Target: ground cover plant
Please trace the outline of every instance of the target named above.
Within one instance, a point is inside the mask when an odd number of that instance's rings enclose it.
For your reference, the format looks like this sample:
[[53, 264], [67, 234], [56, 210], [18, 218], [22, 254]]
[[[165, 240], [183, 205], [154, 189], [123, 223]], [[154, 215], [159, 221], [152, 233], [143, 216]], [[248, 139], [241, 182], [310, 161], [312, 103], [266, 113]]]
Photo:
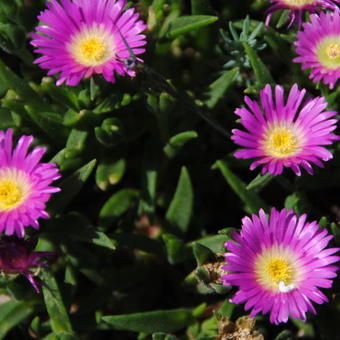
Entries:
[[337, 0], [275, 0], [233, 1], [211, 0], [0, 0], [0, 261], [0, 339], [148, 339], [152, 340], [267, 339], [340, 339], [340, 310], [338, 268], [340, 236], [339, 226], [340, 144], [337, 130], [340, 88], [340, 18]]

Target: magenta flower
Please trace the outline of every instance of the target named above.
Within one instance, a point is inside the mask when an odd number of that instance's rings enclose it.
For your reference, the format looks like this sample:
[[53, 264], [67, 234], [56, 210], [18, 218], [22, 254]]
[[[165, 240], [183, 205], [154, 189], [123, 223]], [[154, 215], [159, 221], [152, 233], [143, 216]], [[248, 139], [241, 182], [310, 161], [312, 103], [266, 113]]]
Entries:
[[311, 70], [309, 77], [315, 82], [321, 81], [332, 89], [333, 89], [337, 81], [340, 77], [340, 11], [338, 10], [331, 13], [323, 13], [311, 15], [311, 22], [305, 23], [303, 25], [303, 31], [298, 32], [295, 44], [298, 57], [292, 60], [298, 63], [302, 63], [302, 69], [310, 68]]
[[277, 324], [287, 322], [289, 315], [295, 318], [306, 319], [306, 312], [316, 313], [312, 303], [321, 304], [329, 300], [318, 288], [330, 288], [338, 267], [332, 264], [340, 260], [340, 257], [332, 255], [340, 250], [337, 248], [325, 248], [333, 237], [329, 235], [326, 229], [321, 230], [315, 221], [308, 223], [306, 214], [299, 217], [294, 214], [293, 210], [288, 211], [284, 209], [279, 212], [272, 208], [269, 219], [263, 210], [259, 210], [259, 216], [253, 214], [251, 218], [245, 216], [242, 221], [242, 228], [240, 233], [236, 232], [232, 235], [235, 241], [227, 241], [225, 245], [228, 251], [225, 255], [227, 264], [221, 268], [230, 272], [222, 276], [224, 285], [234, 285], [240, 288], [230, 301], [237, 304], [245, 303], [245, 310], [251, 309], [250, 317], [259, 313], [266, 314], [270, 311], [270, 322]]
[[29, 281], [37, 292], [39, 293], [39, 288], [37, 283], [34, 277], [33, 269], [37, 269], [41, 267], [45, 267], [47, 264], [40, 262], [42, 257], [49, 257], [55, 254], [52, 252], [33, 252], [34, 244], [33, 240], [26, 241], [9, 237], [2, 237], [0, 240], [0, 270], [7, 274], [21, 274], [25, 276]]
[[33, 140], [33, 136], [22, 136], [13, 150], [12, 137], [13, 131], [10, 129], [5, 132], [0, 131], [0, 233], [5, 232], [6, 235], [11, 235], [15, 233], [19, 237], [24, 237], [25, 233], [25, 227], [32, 225], [35, 229], [39, 229], [38, 218], [48, 218], [49, 216], [45, 209], [45, 204], [49, 199], [52, 193], [60, 191], [60, 189], [49, 185], [53, 181], [61, 177], [55, 164], [51, 163], [39, 163], [47, 149], [40, 147], [36, 147], [28, 154], [28, 149]]
[[290, 21], [288, 26], [291, 26], [296, 20], [300, 26], [301, 25], [303, 12], [307, 11], [311, 13], [317, 12], [323, 9], [329, 9], [334, 10], [338, 8], [335, 3], [339, 3], [339, 0], [271, 0], [269, 1], [274, 4], [267, 10], [268, 14], [266, 20], [266, 25], [268, 25], [270, 21], [272, 14], [275, 10], [282, 9], [286, 9], [290, 10]]
[[332, 159], [332, 153], [322, 146], [331, 144], [340, 138], [331, 132], [336, 129], [337, 119], [329, 119], [337, 113], [333, 111], [324, 111], [327, 105], [324, 97], [317, 97], [309, 100], [302, 104], [306, 89], [299, 90], [296, 83], [291, 89], [285, 104], [283, 87], [275, 86], [275, 100], [273, 99], [271, 86], [267, 85], [260, 92], [260, 105], [246, 96], [244, 100], [249, 108], [239, 108], [234, 112], [241, 117], [240, 122], [247, 131], [233, 129], [231, 139], [237, 144], [246, 148], [235, 152], [234, 157], [247, 159], [252, 158], [257, 158], [250, 166], [251, 171], [262, 164], [262, 174], [268, 172], [274, 175], [278, 175], [282, 173], [284, 167], [290, 167], [299, 177], [301, 173], [300, 165], [310, 174], [314, 174], [311, 163], [323, 168], [323, 162]]
[[140, 33], [147, 28], [143, 21], [138, 20], [139, 16], [133, 8], [123, 11], [127, 0], [60, 0], [62, 1], [52, 0], [46, 3], [48, 9], [42, 12], [38, 18], [43, 23], [36, 27], [37, 33], [32, 34], [33, 39], [31, 44], [36, 47], [35, 52], [43, 55], [34, 61], [42, 68], [49, 70], [48, 75], [60, 73], [57, 85], [64, 83], [72, 86], [77, 85], [82, 78], [87, 78], [94, 74], [102, 74], [105, 79], [110, 82], [115, 82], [114, 72], [123, 75], [135, 76], [135, 72], [128, 67], [128, 61], [131, 56], [131, 50], [135, 56], [146, 51], [141, 47], [146, 44], [145, 36]]

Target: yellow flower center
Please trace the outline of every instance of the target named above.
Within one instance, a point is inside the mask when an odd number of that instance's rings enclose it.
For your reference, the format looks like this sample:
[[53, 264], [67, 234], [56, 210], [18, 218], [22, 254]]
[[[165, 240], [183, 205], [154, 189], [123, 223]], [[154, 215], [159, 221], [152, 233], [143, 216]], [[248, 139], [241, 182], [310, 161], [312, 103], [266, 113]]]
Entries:
[[265, 135], [266, 135], [263, 142], [263, 147], [266, 154], [272, 156], [276, 158], [283, 158], [291, 156], [297, 153], [300, 147], [300, 144], [296, 134], [294, 134], [292, 130], [284, 127], [276, 127], [268, 130]]
[[255, 273], [258, 283], [265, 288], [274, 292], [288, 292], [296, 288], [300, 280], [301, 282], [301, 269], [299, 273], [299, 267], [295, 258], [288, 250], [283, 249], [278, 246], [274, 246], [273, 248], [266, 250], [258, 256], [255, 262]]
[[82, 41], [80, 44], [80, 49], [81, 53], [85, 59], [92, 63], [101, 62], [106, 53], [106, 47], [104, 43], [97, 38], [99, 37], [93, 37], [95, 38], [90, 38], [87, 40]]
[[68, 49], [74, 60], [80, 64], [87, 67], [91, 67], [98, 66], [103, 64], [114, 57], [115, 57], [115, 47], [114, 38], [112, 34], [104, 30], [103, 26], [95, 25], [90, 28], [85, 28], [72, 37], [71, 41], [68, 46]]
[[339, 57], [340, 55], [340, 45], [338, 44], [330, 44], [327, 49], [327, 55], [328, 55], [330, 59], [335, 59]]
[[14, 206], [15, 206], [21, 201], [23, 196], [20, 188], [16, 183], [11, 181], [12, 180], [3, 180], [0, 184], [0, 206], [4, 207], [6, 209], [10, 209]]
[[0, 169], [0, 212], [6, 211], [10, 211], [18, 206], [26, 199], [28, 195], [30, 190], [30, 186], [28, 182], [26, 174], [17, 170], [9, 169]]
[[270, 279], [276, 283], [278, 283], [282, 281], [286, 284], [291, 284], [292, 282], [292, 270], [291, 266], [288, 262], [288, 261], [280, 259], [281, 258], [274, 258], [269, 261], [269, 262], [266, 269]]
[[313, 4], [317, 1], [313, 0], [282, 0], [282, 2], [291, 7], [298, 8], [302, 8], [307, 5]]
[[328, 69], [336, 69], [340, 67], [340, 40], [339, 36], [328, 36], [320, 41], [316, 48], [316, 55], [321, 65]]

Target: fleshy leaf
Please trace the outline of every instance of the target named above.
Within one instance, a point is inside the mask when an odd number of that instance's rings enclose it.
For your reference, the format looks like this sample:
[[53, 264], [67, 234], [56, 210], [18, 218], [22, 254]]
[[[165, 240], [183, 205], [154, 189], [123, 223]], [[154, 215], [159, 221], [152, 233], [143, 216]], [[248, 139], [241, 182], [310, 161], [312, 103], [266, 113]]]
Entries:
[[107, 227], [115, 221], [119, 217], [129, 209], [131, 205], [136, 199], [139, 195], [139, 192], [133, 189], [122, 189], [114, 194], [106, 201], [99, 214], [99, 224], [102, 226]]
[[219, 18], [215, 16], [203, 15], [193, 15], [191, 16], [182, 16], [175, 19], [169, 24], [169, 28], [166, 35], [169, 38], [174, 38], [191, 31], [208, 25], [214, 22]]
[[154, 332], [174, 332], [183, 328], [193, 322], [192, 309], [176, 309], [174, 310], [163, 310], [148, 312], [120, 315], [104, 316], [102, 319], [111, 326], [112, 329], [127, 330], [137, 332], [153, 333]]
[[74, 172], [74, 173], [64, 180], [57, 186], [61, 188], [61, 192], [53, 196], [49, 202], [49, 207], [51, 211], [55, 212], [59, 212], [63, 210], [76, 195], [77, 195], [92, 172], [97, 161], [94, 159], [79, 169]]
[[52, 330], [55, 332], [63, 331], [72, 333], [72, 327], [64, 304], [60, 293], [59, 288], [55, 279], [51, 272], [45, 270], [42, 274], [42, 279], [44, 283], [42, 289], [47, 310], [50, 317]]
[[166, 214], [166, 218], [170, 226], [170, 230], [176, 233], [180, 234], [184, 234], [188, 229], [192, 213], [193, 205], [193, 199], [194, 197], [192, 185], [189, 173], [186, 167], [182, 167], [180, 176], [175, 193]]
[[0, 339], [4, 339], [4, 338], [9, 331], [31, 315], [33, 311], [33, 305], [31, 302], [19, 301], [9, 301], [0, 305]]
[[223, 72], [221, 76], [210, 85], [209, 88], [208, 93], [209, 99], [206, 100], [206, 105], [211, 109], [215, 107], [218, 102], [225, 94], [231, 86], [236, 79], [238, 75], [240, 69], [236, 67], [228, 71]]
[[239, 197], [246, 205], [252, 213], [258, 212], [261, 208], [265, 209], [266, 205], [259, 196], [255, 193], [247, 190], [246, 186], [229, 168], [225, 161], [219, 160], [213, 165], [213, 169], [219, 169], [226, 180], [230, 186]]
[[167, 143], [163, 149], [164, 153], [170, 158], [173, 158], [187, 142], [193, 139], [198, 137], [198, 134], [194, 131], [186, 131], [178, 134], [170, 138], [169, 142]]
[[255, 75], [258, 84], [261, 88], [266, 84], [271, 83], [273, 85], [274, 81], [268, 69], [261, 59], [260, 58], [257, 53], [248, 43], [244, 42], [243, 45], [246, 53], [249, 59]]

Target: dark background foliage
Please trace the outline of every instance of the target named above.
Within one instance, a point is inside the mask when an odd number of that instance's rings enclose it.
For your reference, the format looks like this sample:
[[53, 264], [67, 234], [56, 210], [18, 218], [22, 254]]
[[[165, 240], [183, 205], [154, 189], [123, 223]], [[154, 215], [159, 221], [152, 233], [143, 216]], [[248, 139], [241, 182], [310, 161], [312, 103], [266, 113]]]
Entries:
[[[287, 170], [281, 177], [259, 176], [257, 170], [250, 172], [249, 162], [234, 159], [232, 153], [237, 149], [230, 139], [231, 129], [237, 126], [235, 108], [242, 106], [244, 93], [256, 97], [265, 83], [282, 84], [287, 89], [296, 82], [314, 95], [325, 95], [331, 108], [337, 110], [339, 90], [313, 84], [297, 64], [292, 63], [296, 27], [287, 30], [287, 13], [283, 11], [274, 15], [271, 26], [265, 30], [263, 23], [268, 1], [176, 0], [145, 0], [129, 2], [149, 25], [144, 66], [138, 65], [136, 78], [118, 78], [115, 84], [106, 83], [101, 77], [83, 80], [78, 87], [55, 86], [55, 80], [32, 63], [35, 57], [29, 44], [29, 35], [37, 24], [36, 16], [45, 6], [45, 0], [0, 0], [0, 104], [0, 129], [14, 128], [16, 135], [31, 134], [35, 136], [35, 143], [49, 148], [45, 160], [57, 163], [64, 177], [57, 183], [63, 190], [47, 204], [52, 219], [42, 222], [40, 232], [30, 231], [31, 237], [38, 240], [37, 250], [54, 250], [57, 255], [50, 268], [39, 273], [44, 292], [38, 296], [23, 277], [4, 276], [1, 280], [1, 296], [6, 303], [0, 305], [0, 338], [15, 339], [37, 338], [52, 339], [215, 339], [227, 333], [228, 317], [234, 322], [245, 313], [243, 306], [234, 306], [227, 301], [236, 290], [221, 285], [220, 278], [224, 242], [229, 239], [230, 231], [240, 227], [242, 217], [261, 208], [292, 208], [298, 213], [308, 212], [310, 220], [316, 219], [335, 236], [334, 245], [339, 241], [338, 221], [340, 213], [338, 194], [340, 183], [339, 144], [333, 146], [334, 158], [312, 176], [305, 174], [298, 178]], [[317, 307], [318, 316], [309, 316], [308, 321], [290, 320], [286, 325], [272, 326], [265, 315], [256, 317], [256, 328], [268, 339], [339, 339], [339, 284], [336, 280], [334, 288], [326, 291], [331, 303]]]

